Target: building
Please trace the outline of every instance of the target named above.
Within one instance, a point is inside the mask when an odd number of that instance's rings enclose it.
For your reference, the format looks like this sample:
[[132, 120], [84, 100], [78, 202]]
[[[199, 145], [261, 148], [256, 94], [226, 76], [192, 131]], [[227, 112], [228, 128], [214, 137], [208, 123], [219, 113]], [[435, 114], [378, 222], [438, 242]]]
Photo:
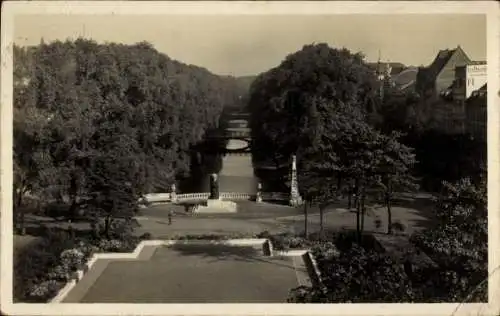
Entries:
[[485, 83], [482, 87], [472, 92], [469, 98], [465, 102], [465, 113], [466, 121], [465, 125], [466, 131], [469, 134], [475, 139], [481, 141], [486, 141], [487, 137], [487, 84]]
[[407, 68], [404, 64], [395, 62], [379, 62], [375, 63], [368, 63], [368, 66], [372, 68], [379, 82], [379, 96], [384, 99], [384, 93], [392, 88], [398, 88], [398, 83], [397, 79], [400, 74], [405, 72]]
[[379, 80], [383, 80], [387, 78], [388, 77], [392, 77], [400, 73], [407, 68], [404, 64], [396, 62], [377, 62], [375, 63], [368, 63], [368, 67], [369, 65], [375, 72], [376, 73]]
[[467, 65], [461, 66], [456, 67], [455, 75], [455, 79], [453, 87], [453, 98], [457, 103], [462, 104], [469, 98], [471, 97], [473, 92], [477, 91], [486, 84], [487, 80], [487, 65], [485, 61], [481, 61], [479, 62], [472, 62]]
[[416, 81], [417, 77], [418, 69], [417, 67], [409, 67], [404, 70], [391, 78], [397, 91], [401, 92], [406, 94], [411, 92], [415, 92]]
[[455, 79], [455, 71], [457, 67], [464, 66], [471, 63], [470, 59], [459, 45], [457, 48], [451, 50], [449, 49], [439, 51], [439, 52], [433, 62], [428, 67], [419, 67], [416, 80], [416, 90], [423, 98], [430, 98], [437, 97], [443, 94], [452, 86]]

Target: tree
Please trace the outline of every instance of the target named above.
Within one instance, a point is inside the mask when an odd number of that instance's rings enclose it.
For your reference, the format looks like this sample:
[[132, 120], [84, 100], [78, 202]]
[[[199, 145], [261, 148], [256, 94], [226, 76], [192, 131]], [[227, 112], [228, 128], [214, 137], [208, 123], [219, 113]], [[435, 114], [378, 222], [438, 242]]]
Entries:
[[412, 235], [411, 240], [428, 253], [441, 267], [441, 272], [430, 279], [424, 290], [424, 295], [430, 297], [438, 295], [449, 301], [487, 301], [487, 296], [488, 262], [488, 247], [487, 184], [486, 177], [484, 174], [481, 181], [476, 184], [466, 177], [454, 183], [444, 182], [442, 194], [436, 206], [437, 222], [435, 226]]
[[[375, 85], [376, 79], [374, 73], [364, 62], [361, 54], [353, 54], [345, 49], [334, 49], [325, 44], [305, 45], [300, 51], [287, 56], [279, 66], [259, 75], [251, 85], [249, 103], [253, 144], [253, 152], [260, 161], [271, 160], [274, 155], [288, 158], [297, 152], [303, 139], [303, 134], [307, 132], [307, 125], [313, 104], [312, 99], [317, 98], [329, 101], [322, 106], [317, 107], [317, 115], [327, 117], [331, 108], [345, 104], [368, 113], [375, 109], [376, 95]], [[323, 121], [329, 124], [328, 119]]]
[[[27, 191], [45, 200], [60, 200], [67, 203], [70, 215], [88, 203], [93, 208], [106, 209], [107, 214], [115, 214], [111, 196], [128, 194], [127, 201], [147, 192], [163, 190], [179, 177], [188, 176], [193, 146], [203, 141], [208, 130], [216, 128], [223, 106], [235, 102], [234, 78], [219, 77], [202, 68], [182, 64], [157, 51], [146, 42], [133, 45], [101, 44], [87, 40], [79, 39], [75, 41], [45, 43], [29, 48], [15, 48], [14, 131], [15, 193], [17, 204], [22, 204], [22, 194]], [[131, 180], [120, 173], [129, 167], [135, 178]], [[104, 186], [101, 179], [107, 179], [118, 186], [111, 189]], [[120, 182], [134, 184], [133, 192], [119, 186]], [[114, 166], [110, 163], [112, 157], [123, 159]], [[103, 163], [117, 174], [102, 171]], [[115, 138], [104, 135], [104, 131], [116, 134]], [[109, 152], [112, 147], [117, 153]]]
[[366, 122], [363, 112], [352, 106], [345, 104], [334, 106], [324, 99], [312, 98], [309, 107], [309, 111], [299, 149], [299, 166], [301, 177], [299, 182], [305, 195], [316, 202], [320, 206], [321, 220], [324, 208], [336, 200], [342, 186], [341, 179], [353, 179], [356, 184], [357, 194], [361, 200], [357, 207], [357, 226], [358, 235], [361, 236], [364, 224], [366, 187], [371, 185], [376, 172], [376, 165], [375, 152], [382, 136]]
[[400, 133], [393, 132], [389, 135], [379, 135], [378, 145], [374, 153], [376, 168], [375, 184], [382, 190], [383, 198], [384, 203], [387, 209], [387, 215], [388, 222], [387, 230], [388, 234], [392, 234], [392, 202], [395, 191], [404, 191], [417, 189], [416, 179], [412, 175], [412, 169], [416, 162], [415, 155], [410, 148], [404, 145], [399, 142]]

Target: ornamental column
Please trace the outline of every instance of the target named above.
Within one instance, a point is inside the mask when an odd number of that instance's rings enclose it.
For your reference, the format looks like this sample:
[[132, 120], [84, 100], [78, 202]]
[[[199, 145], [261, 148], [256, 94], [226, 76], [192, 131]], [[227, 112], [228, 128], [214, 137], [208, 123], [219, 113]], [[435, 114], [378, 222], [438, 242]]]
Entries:
[[290, 198], [289, 202], [291, 206], [297, 206], [301, 204], [302, 204], [302, 199], [299, 192], [298, 187], [297, 172], [296, 161], [296, 157], [294, 154], [292, 157], [291, 184], [291, 187]]

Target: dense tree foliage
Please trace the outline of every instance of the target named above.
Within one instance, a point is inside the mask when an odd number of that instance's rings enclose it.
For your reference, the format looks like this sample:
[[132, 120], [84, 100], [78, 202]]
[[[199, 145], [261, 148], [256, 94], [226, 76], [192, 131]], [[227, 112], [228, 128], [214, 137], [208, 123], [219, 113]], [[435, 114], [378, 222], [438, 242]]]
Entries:
[[165, 191], [175, 179], [189, 174], [191, 150], [193, 146], [203, 141], [207, 131], [217, 128], [223, 107], [239, 101], [238, 93], [234, 91], [234, 78], [219, 77], [202, 68], [182, 64], [157, 51], [147, 43], [132, 45], [110, 44], [98, 44], [92, 41], [79, 39], [75, 41], [57, 42], [27, 48], [15, 47], [14, 128], [15, 193], [19, 204], [24, 193], [28, 191], [41, 197], [68, 201], [73, 210], [90, 198], [95, 209], [106, 209], [107, 214], [124, 207], [116, 202], [129, 203], [141, 194], [158, 190]]
[[380, 302], [459, 302], [463, 303], [488, 301], [488, 250], [486, 178], [476, 185], [466, 178], [454, 183], [446, 183], [441, 197], [436, 205], [437, 221], [435, 226], [412, 235], [411, 240], [415, 246], [429, 255], [435, 264], [430, 264], [424, 260], [418, 259], [419, 251], [408, 249], [399, 257], [390, 252], [380, 252], [372, 243], [360, 242], [347, 243], [334, 235], [313, 246], [312, 251], [321, 272], [322, 282], [311, 287], [301, 287], [291, 290], [290, 302], [302, 303], [321, 302], [332, 303], [351, 302], [355, 303]]
[[286, 161], [293, 154], [297, 154], [300, 191], [308, 203], [315, 202], [319, 207], [321, 220], [324, 208], [338, 196], [353, 187], [359, 202], [357, 206], [357, 226], [359, 234], [363, 230], [366, 207], [365, 202], [370, 189], [382, 189], [385, 203], [388, 207], [389, 223], [391, 218], [391, 209], [390, 204], [393, 192], [403, 183], [411, 182], [410, 171], [416, 161], [411, 149], [401, 144], [397, 133], [382, 134], [375, 126], [380, 99], [377, 93], [378, 86], [373, 70], [365, 64], [361, 55], [351, 53], [347, 50], [332, 49], [325, 44], [303, 46], [302, 50], [288, 56], [281, 65], [259, 76], [251, 87], [250, 104], [254, 158], [258, 161], [272, 161], [278, 166], [281, 159]]
[[441, 187], [441, 181], [449, 181], [453, 182], [465, 177], [472, 177], [476, 181], [476, 175], [480, 174], [486, 167], [486, 140], [476, 139], [462, 129], [465, 123], [464, 113], [460, 112], [455, 103], [439, 99], [430, 99], [420, 98], [411, 93], [403, 94], [390, 88], [384, 95], [384, 100], [378, 104], [377, 112], [378, 118], [376, 126], [386, 133], [394, 131], [399, 131], [405, 134], [401, 139], [404, 144], [415, 149], [417, 162], [415, 170], [421, 179], [423, 188], [430, 191], [438, 191]]
[[474, 184], [470, 179], [465, 178], [455, 183], [445, 183], [443, 192], [436, 209], [437, 213], [437, 222], [435, 226], [412, 236], [412, 241], [427, 252], [445, 269], [433, 278], [434, 298], [451, 291], [449, 299], [458, 300], [487, 301], [488, 251], [487, 190], [486, 177], [482, 177], [480, 183]]
[[[254, 160], [261, 162], [287, 161], [291, 155], [295, 153], [307, 132], [305, 127], [308, 123], [309, 115], [311, 108], [311, 98], [322, 98], [330, 101], [327, 106], [335, 106], [346, 105], [370, 111], [375, 108], [375, 91], [372, 86], [375, 79], [373, 71], [363, 62], [363, 57], [359, 54], [352, 54], [346, 49], [332, 49], [325, 44], [305, 45], [302, 50], [289, 55], [280, 65], [258, 76], [251, 86], [249, 101], [249, 109], [251, 113], [251, 123], [253, 144], [252, 151]], [[318, 115], [328, 116], [329, 107], [318, 108]]]

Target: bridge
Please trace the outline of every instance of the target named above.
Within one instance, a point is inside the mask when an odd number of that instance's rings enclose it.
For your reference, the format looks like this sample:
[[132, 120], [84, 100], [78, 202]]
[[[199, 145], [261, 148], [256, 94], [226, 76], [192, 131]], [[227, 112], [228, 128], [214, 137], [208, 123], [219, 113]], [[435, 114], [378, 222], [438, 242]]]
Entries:
[[228, 142], [227, 147], [219, 149], [224, 156], [231, 155], [250, 155], [252, 142], [251, 137], [251, 131], [248, 125], [249, 113], [236, 113], [232, 114], [228, 117], [228, 126], [223, 132], [215, 133], [209, 136], [212, 139], [227, 140]]

